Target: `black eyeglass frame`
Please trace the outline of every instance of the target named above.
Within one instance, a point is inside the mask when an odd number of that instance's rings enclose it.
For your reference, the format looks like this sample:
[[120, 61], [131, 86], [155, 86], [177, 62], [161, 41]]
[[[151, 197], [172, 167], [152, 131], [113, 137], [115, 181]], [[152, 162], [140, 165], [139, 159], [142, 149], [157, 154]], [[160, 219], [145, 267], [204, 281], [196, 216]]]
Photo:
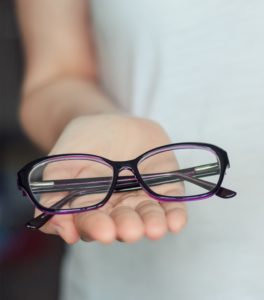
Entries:
[[[44, 213], [31, 221], [38, 219], [44, 223], [55, 214], [61, 214], [78, 213], [97, 209], [103, 206], [109, 199], [114, 192], [120, 192], [124, 191], [124, 188], [118, 188], [118, 183], [119, 173], [123, 170], [130, 170], [133, 174], [136, 180], [136, 184], [128, 186], [125, 190], [126, 191], [137, 189], [142, 189], [152, 198], [158, 201], [169, 201], [176, 202], [189, 201], [205, 199], [211, 197], [212, 195], [216, 195], [222, 198], [230, 198], [236, 195], [234, 191], [221, 187], [226, 170], [230, 165], [227, 152], [218, 146], [206, 143], [187, 142], [185, 143], [175, 143], [162, 146], [152, 149], [140, 155], [136, 158], [128, 161], [114, 161], [100, 156], [80, 153], [54, 155], [40, 158], [29, 163], [19, 170], [17, 184], [18, 182], [18, 188], [22, 191], [23, 195], [28, 197], [36, 208]], [[36, 200], [34, 195], [30, 186], [29, 178], [32, 171], [38, 164], [61, 160], [70, 160], [72, 159], [77, 159], [92, 160], [104, 164], [113, 169], [113, 173], [112, 182], [106, 195], [103, 200], [98, 203], [86, 207], [65, 209], [58, 208], [58, 203], [57, 203], [49, 208], [43, 206]], [[168, 196], [160, 195], [151, 190], [142, 178], [137, 166], [145, 159], [155, 154], [178, 149], [201, 149], [213, 152], [219, 160], [220, 168], [219, 180], [208, 192], [197, 195], [185, 196]], [[73, 197], [81, 196], [82, 194], [79, 190], [79, 192], [71, 195]], [[198, 179], [200, 183], [213, 184], [209, 182]], [[31, 228], [36, 226], [28, 223], [27, 227]], [[82, 195], [86, 195], [84, 190]], [[40, 222], [34, 222], [38, 224]], [[67, 201], [67, 196], [65, 198]]]

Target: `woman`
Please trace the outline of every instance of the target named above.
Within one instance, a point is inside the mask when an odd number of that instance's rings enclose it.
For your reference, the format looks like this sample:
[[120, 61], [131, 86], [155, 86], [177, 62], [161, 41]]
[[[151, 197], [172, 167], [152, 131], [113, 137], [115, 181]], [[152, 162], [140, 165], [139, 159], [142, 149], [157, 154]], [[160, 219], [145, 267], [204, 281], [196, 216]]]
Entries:
[[[261, 216], [262, 202], [257, 202], [260, 191], [260, 183], [263, 142], [259, 138], [264, 125], [260, 115], [263, 110], [262, 55], [264, 49], [263, 32], [262, 3], [258, 2], [251, 6], [246, 3], [227, 2], [165, 1], [157, 3], [146, 1], [93, 1], [75, 0], [41, 1], [17, 0], [18, 13], [25, 48], [26, 68], [20, 113], [22, 124], [29, 137], [38, 145], [50, 154], [79, 152], [96, 154], [116, 160], [128, 160], [147, 150], [163, 144], [186, 141], [203, 141], [216, 143], [230, 150], [232, 173], [228, 178], [238, 189], [240, 196], [236, 201], [213, 201], [209, 199], [190, 206], [190, 220], [188, 228], [178, 237], [168, 235], [161, 239], [168, 230], [178, 234], [186, 223], [186, 208], [180, 203], [160, 204], [142, 195], [130, 194], [112, 208], [89, 213], [53, 217], [41, 230], [47, 233], [60, 235], [67, 243], [76, 244], [70, 247], [65, 263], [62, 299], [238, 299], [260, 299], [264, 292], [260, 280], [264, 274], [258, 267], [262, 261], [261, 248], [264, 249], [256, 229], [264, 223]], [[96, 243], [77, 243], [79, 239], [113, 244], [107, 246]], [[142, 240], [134, 245], [119, 243], [114, 240], [130, 243]], [[142, 237], [160, 241], [151, 242]]]

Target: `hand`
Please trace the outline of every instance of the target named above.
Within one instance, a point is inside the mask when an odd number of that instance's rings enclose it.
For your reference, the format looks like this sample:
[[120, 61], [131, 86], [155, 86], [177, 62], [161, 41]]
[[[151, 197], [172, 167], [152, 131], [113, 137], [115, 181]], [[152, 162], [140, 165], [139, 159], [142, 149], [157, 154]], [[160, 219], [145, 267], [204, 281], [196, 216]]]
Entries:
[[[142, 190], [133, 192], [119, 193], [113, 195], [107, 203], [99, 209], [94, 211], [76, 214], [64, 215], [56, 215], [46, 224], [41, 229], [44, 233], [56, 234], [60, 235], [67, 243], [74, 243], [81, 239], [87, 241], [96, 240], [105, 243], [109, 243], [115, 240], [127, 242], [133, 242], [139, 240], [145, 236], [150, 239], [160, 239], [168, 230], [176, 234], [182, 229], [186, 222], [186, 209], [184, 204], [175, 202], [169, 203], [160, 203], [148, 197]], [[49, 155], [67, 153], [85, 153], [94, 154], [118, 161], [132, 159], [151, 148], [170, 143], [170, 140], [164, 131], [157, 123], [148, 120], [125, 116], [113, 115], [98, 115], [94, 116], [85, 116], [74, 119], [65, 129]], [[41, 214], [37, 210], [36, 215]]]

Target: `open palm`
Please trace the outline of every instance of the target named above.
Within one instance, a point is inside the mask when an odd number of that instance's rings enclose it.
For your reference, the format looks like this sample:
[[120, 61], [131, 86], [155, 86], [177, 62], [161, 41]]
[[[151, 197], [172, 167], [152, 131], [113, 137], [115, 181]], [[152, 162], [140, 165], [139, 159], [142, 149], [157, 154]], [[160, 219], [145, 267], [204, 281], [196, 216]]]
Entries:
[[[177, 233], [181, 230], [186, 222], [186, 212], [184, 204], [180, 203], [160, 203], [152, 199], [141, 190], [127, 192], [115, 193], [103, 207], [93, 211], [82, 213], [66, 215], [55, 215], [41, 230], [47, 233], [58, 234], [68, 243], [73, 243], [81, 239], [87, 241], [96, 240], [104, 243], [108, 243], [117, 240], [128, 242], [133, 242], [138, 240], [145, 236], [151, 239], [160, 239], [168, 230], [172, 232]], [[94, 154], [118, 161], [133, 159], [142, 153], [152, 148], [162, 145], [170, 143], [170, 140], [164, 131], [158, 124], [148, 120], [124, 116], [110, 115], [99, 115], [95, 116], [80, 117], [74, 120], [67, 126], [55, 145], [50, 154], [75, 153], [83, 153]], [[122, 171], [120, 176], [127, 175], [132, 175], [123, 173], [129, 171]]]

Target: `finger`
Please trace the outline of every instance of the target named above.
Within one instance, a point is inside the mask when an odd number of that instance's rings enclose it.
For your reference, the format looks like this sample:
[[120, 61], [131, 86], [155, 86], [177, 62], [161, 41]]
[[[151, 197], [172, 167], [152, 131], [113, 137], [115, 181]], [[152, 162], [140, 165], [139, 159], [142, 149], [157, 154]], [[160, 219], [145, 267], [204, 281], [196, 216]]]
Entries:
[[50, 234], [59, 235], [66, 243], [71, 244], [76, 243], [80, 238], [80, 237], [74, 225], [73, 220], [73, 216], [71, 215], [54, 215], [47, 223], [40, 228], [41, 231], [45, 233]]
[[112, 211], [111, 216], [112, 217], [116, 227], [117, 237], [117, 239], [124, 242], [131, 243], [139, 240], [143, 236], [144, 232], [144, 227], [141, 219], [139, 215], [135, 211], [134, 209], [128, 206], [118, 206]]
[[115, 225], [111, 217], [102, 211], [97, 211], [93, 212], [89, 212], [74, 215], [74, 222], [78, 232], [82, 239], [82, 240], [87, 241], [95, 240], [99, 241], [103, 243], [110, 243], [115, 240], [116, 234]]
[[167, 221], [167, 225], [169, 229], [172, 233], [179, 233], [185, 225], [187, 222], [187, 213], [186, 206], [184, 203], [176, 202], [169, 202], [165, 203], [160, 203], [163, 208], [165, 212]]
[[161, 238], [167, 231], [167, 223], [164, 211], [162, 207], [160, 206], [158, 202], [151, 200], [146, 200], [137, 205], [136, 210], [141, 217], [143, 221], [145, 228], [145, 235], [149, 238], [153, 240], [155, 240]]

